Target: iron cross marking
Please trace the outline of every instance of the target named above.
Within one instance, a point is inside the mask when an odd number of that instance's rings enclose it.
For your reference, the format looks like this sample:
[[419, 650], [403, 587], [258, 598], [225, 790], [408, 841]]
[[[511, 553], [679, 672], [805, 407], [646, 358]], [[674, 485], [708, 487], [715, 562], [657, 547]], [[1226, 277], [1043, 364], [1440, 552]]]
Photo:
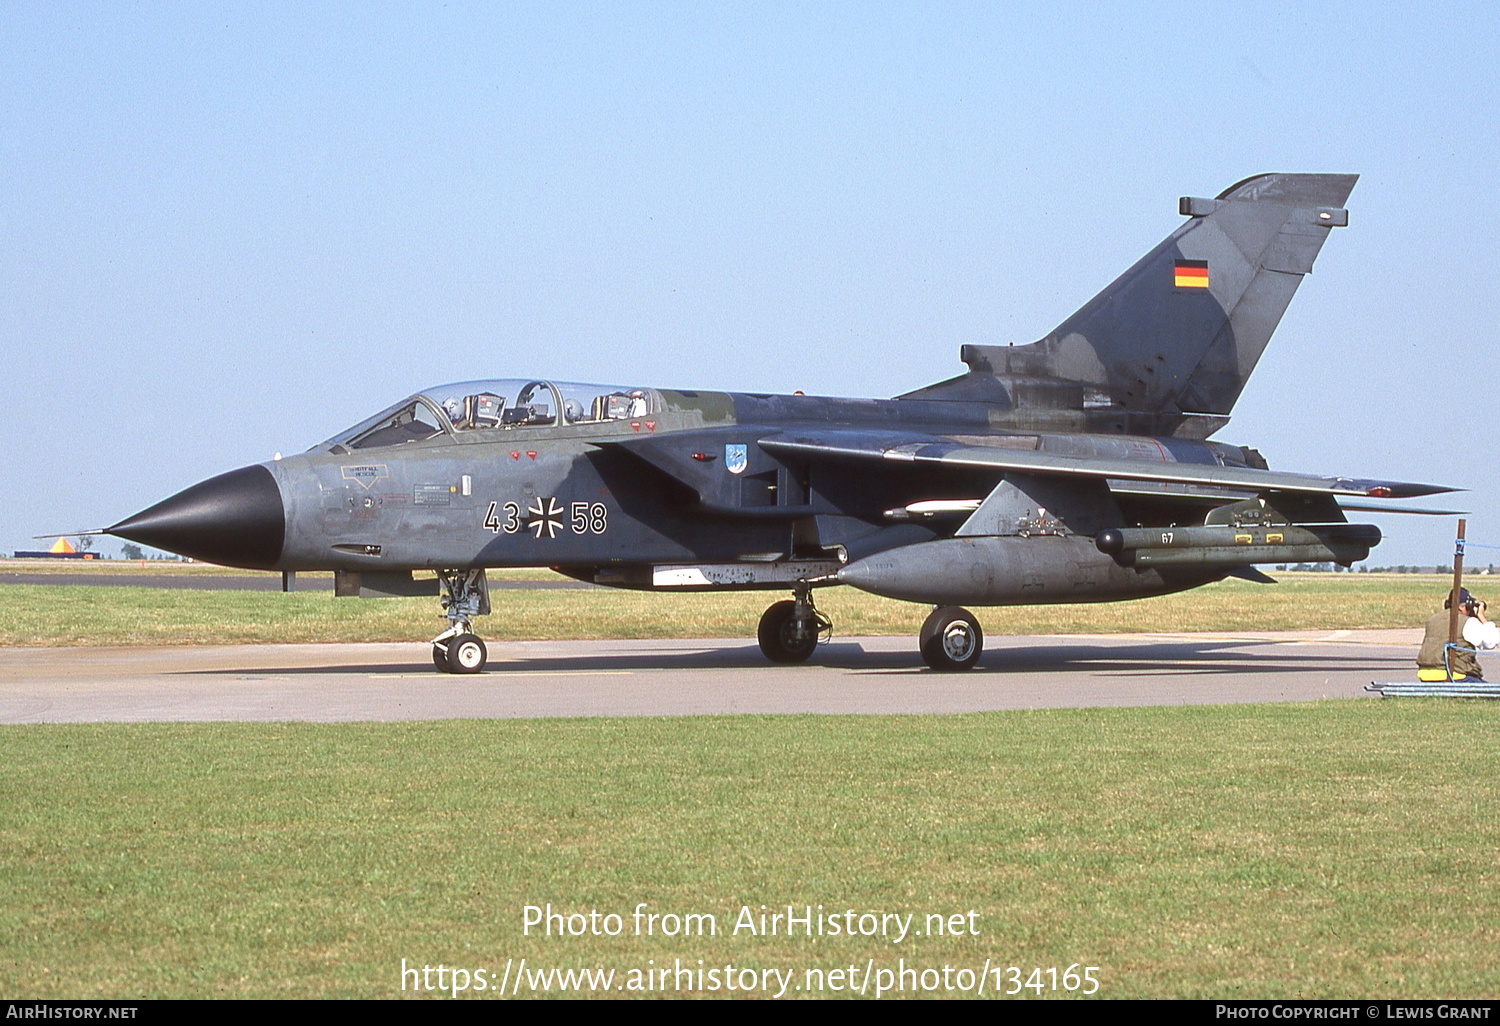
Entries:
[[[555, 539], [557, 534], [563, 527], [562, 518], [564, 511], [554, 496], [544, 500], [539, 496], [528, 508], [527, 512], [532, 515], [528, 527], [533, 530], [537, 539], [541, 539], [544, 529], [549, 539]], [[542, 508], [545, 500], [546, 508]]]

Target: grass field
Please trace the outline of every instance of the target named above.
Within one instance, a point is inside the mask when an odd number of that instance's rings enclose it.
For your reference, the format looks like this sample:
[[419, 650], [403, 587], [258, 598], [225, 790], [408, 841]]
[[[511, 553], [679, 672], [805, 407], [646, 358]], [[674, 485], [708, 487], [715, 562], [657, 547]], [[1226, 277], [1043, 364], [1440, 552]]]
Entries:
[[[1099, 966], [1100, 997], [1494, 997], [1500, 993], [1500, 791], [1492, 781], [1500, 710], [1487, 703], [1405, 700], [1258, 706], [1061, 710], [939, 717], [720, 717], [359, 724], [168, 724], [0, 727], [0, 993], [16, 997], [403, 997], [401, 965], [459, 967], [488, 985], [523, 957], [531, 970], [614, 969], [614, 985], [641, 984], [640, 970], [675, 964], [786, 973], [792, 998], [810, 970], [928, 968], [1019, 967], [1044, 990], [1070, 966]], [[439, 624], [433, 600], [335, 600], [331, 595], [0, 585], [0, 645], [422, 640]], [[1182, 595], [1114, 605], [980, 610], [989, 633], [1415, 627], [1438, 605], [1446, 583], [1436, 576], [1286, 575], [1275, 588], [1230, 582]], [[770, 594], [658, 595], [600, 591], [500, 591], [487, 638], [749, 636]], [[913, 914], [977, 912], [978, 936], [812, 939], [729, 934], [741, 906]], [[842, 634], [914, 634], [924, 609], [835, 588], [819, 596]], [[562, 911], [622, 915], [623, 936], [524, 937], [522, 908], [550, 903]], [[641, 901], [657, 912], [714, 914], [718, 936], [634, 937], [630, 914]]]
[[[134, 587], [0, 585], [0, 646], [155, 645], [226, 643], [398, 641], [426, 640], [443, 627], [436, 599], [335, 599], [330, 592], [183, 591]], [[1120, 603], [977, 609], [987, 634], [1320, 629], [1416, 627], [1439, 608], [1448, 583], [1437, 575], [1287, 574], [1274, 586], [1232, 580], [1182, 594]], [[564, 640], [574, 638], [753, 637], [760, 612], [780, 593], [660, 594], [599, 589], [582, 591], [507, 590], [494, 592], [495, 615], [479, 620], [479, 633], [491, 640]], [[845, 587], [820, 590], [817, 600], [841, 636], [915, 635], [926, 613], [923, 606], [883, 599]]]
[[[321, 725], [139, 725], [0, 728], [0, 875], [0, 991], [12, 997], [401, 996], [400, 961], [494, 972], [525, 956], [531, 968], [646, 968], [648, 960], [789, 971], [857, 965], [971, 968], [1100, 966], [1101, 997], [1493, 997], [1500, 992], [1500, 801], [1492, 778], [1499, 709], [1486, 705], [1417, 700], [1299, 705], [1043, 711], [943, 717], [764, 717]], [[728, 936], [741, 905], [912, 913], [979, 911], [977, 937], [833, 938]], [[621, 913], [625, 936], [523, 937], [522, 907], [550, 902], [565, 911]], [[655, 911], [714, 913], [718, 937], [630, 937], [629, 913], [642, 901]]]

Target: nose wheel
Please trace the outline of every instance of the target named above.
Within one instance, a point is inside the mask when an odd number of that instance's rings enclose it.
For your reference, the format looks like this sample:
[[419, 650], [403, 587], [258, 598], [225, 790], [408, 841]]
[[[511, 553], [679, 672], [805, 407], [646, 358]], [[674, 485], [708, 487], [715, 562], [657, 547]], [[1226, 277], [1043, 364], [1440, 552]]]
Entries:
[[967, 670], [976, 664], [983, 650], [983, 631], [972, 613], [960, 607], [949, 606], [935, 609], [924, 622], [919, 638], [920, 650], [924, 660], [932, 669], [942, 672]]
[[467, 571], [438, 571], [442, 589], [441, 600], [450, 627], [432, 641], [432, 661], [438, 671], [459, 674], [477, 674], [483, 670], [487, 661], [487, 650], [483, 641], [472, 632], [471, 618], [491, 612], [484, 569]]
[[460, 633], [446, 640], [434, 641], [432, 648], [433, 665], [440, 671], [461, 674], [474, 674], [482, 671], [487, 661], [487, 650], [483, 640], [471, 633]]

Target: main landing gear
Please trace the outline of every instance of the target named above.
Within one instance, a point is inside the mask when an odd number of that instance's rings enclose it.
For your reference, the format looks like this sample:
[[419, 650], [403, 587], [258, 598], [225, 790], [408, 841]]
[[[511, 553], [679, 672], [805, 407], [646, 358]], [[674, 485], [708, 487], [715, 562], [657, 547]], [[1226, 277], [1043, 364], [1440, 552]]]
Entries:
[[471, 621], [474, 617], [491, 613], [484, 569], [471, 570], [437, 571], [442, 591], [440, 599], [450, 626], [432, 641], [432, 656], [435, 667], [440, 671], [461, 674], [477, 674], [483, 669], [487, 660], [487, 651], [483, 641], [473, 633]]
[[[794, 599], [775, 602], [762, 614], [757, 633], [761, 651], [773, 662], [789, 664], [806, 662], [820, 641], [826, 641], [832, 630], [832, 622], [816, 609], [813, 602], [811, 585], [800, 581], [794, 588]], [[944, 672], [967, 670], [976, 665], [983, 651], [983, 631], [975, 616], [969, 610], [956, 606], [934, 608], [923, 624], [919, 637], [919, 648], [924, 661], [934, 670]]]
[[831, 635], [832, 622], [815, 609], [811, 585], [800, 582], [794, 586], [794, 600], [785, 600], [774, 603], [764, 613], [758, 626], [758, 642], [763, 653], [773, 662], [792, 664], [806, 661], [820, 640], [826, 640], [825, 635]]
[[983, 648], [983, 632], [976, 618], [967, 610], [953, 605], [934, 609], [923, 624], [919, 637], [920, 650], [924, 660], [932, 669], [939, 671], [967, 670], [977, 663]]

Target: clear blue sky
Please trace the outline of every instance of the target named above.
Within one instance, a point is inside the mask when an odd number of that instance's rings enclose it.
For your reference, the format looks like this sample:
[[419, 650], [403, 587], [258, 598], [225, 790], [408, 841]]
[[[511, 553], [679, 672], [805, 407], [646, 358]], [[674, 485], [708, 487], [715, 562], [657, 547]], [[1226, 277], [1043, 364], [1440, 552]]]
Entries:
[[[1178, 224], [1178, 195], [1210, 195], [1258, 171], [1360, 172], [1350, 220], [1326, 245], [1220, 439], [1259, 447], [1277, 469], [1436, 481], [1469, 488], [1470, 538], [1500, 546], [1492, 425], [1496, 346], [1500, 17], [1494, 5], [1210, 4], [512, 4], [379, 5], [29, 4], [6, 0], [0, 4], [0, 335], [6, 415], [0, 423], [0, 550], [31, 547], [31, 534], [110, 524], [204, 477], [310, 445], [423, 385], [471, 377], [546, 377], [690, 387], [888, 396], [955, 374], [962, 342], [1028, 342], [1043, 334]], [[1382, 517], [1387, 538], [1370, 562], [1446, 562], [1453, 522]]]

